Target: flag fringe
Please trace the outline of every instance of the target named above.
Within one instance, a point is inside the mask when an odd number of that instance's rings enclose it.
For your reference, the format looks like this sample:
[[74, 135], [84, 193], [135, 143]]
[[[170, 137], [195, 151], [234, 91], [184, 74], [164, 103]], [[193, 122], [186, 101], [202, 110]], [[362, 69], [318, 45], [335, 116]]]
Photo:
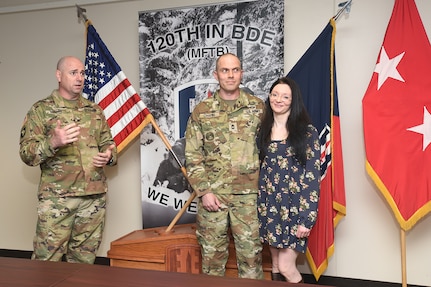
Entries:
[[123, 149], [132, 141], [139, 135], [145, 126], [154, 121], [153, 117], [151, 113], [150, 113], [146, 115], [144, 119], [139, 125], [139, 126], [130, 133], [117, 147], [117, 148], [119, 155]]
[[329, 263], [329, 259], [334, 253], [335, 248], [334, 243], [329, 246], [329, 247], [328, 246], [326, 259], [318, 266], [315, 265], [315, 261], [309, 249], [306, 250], [306, 257], [308, 261], [311, 270], [316, 280], [317, 281], [318, 281], [320, 277], [324, 272], [327, 268]]
[[346, 215], [346, 206], [341, 204], [337, 202], [333, 202], [333, 209], [338, 212], [337, 213], [334, 218], [334, 228], [336, 228], [340, 220], [344, 218]]
[[403, 230], [407, 231], [412, 228], [415, 224], [427, 214], [431, 211], [431, 200], [425, 204], [420, 208], [408, 219], [404, 218], [399, 210], [397, 205], [394, 200], [387, 188], [378, 175], [371, 165], [367, 159], [366, 164], [366, 170], [369, 175], [372, 179], [377, 187], [388, 203], [394, 214], [396, 219]]
[[[335, 114], [334, 113], [334, 103], [335, 81], [334, 65], [335, 63], [335, 46], [336, 26], [336, 22], [334, 18], [330, 18], [330, 24], [333, 28], [331, 40], [330, 63], [330, 77], [331, 83], [330, 87], [331, 105], [331, 115]], [[334, 218], [334, 229], [338, 223], [346, 214], [346, 206], [340, 203], [333, 201], [333, 209], [338, 212]], [[331, 150], [334, 151], [334, 142], [335, 144], [334, 135], [334, 118], [335, 117], [331, 116]], [[336, 180], [335, 178], [336, 174], [335, 165], [335, 160], [333, 158], [331, 166], [333, 172], [332, 173], [332, 190], [336, 190], [335, 184]], [[333, 157], [336, 156], [334, 152]]]

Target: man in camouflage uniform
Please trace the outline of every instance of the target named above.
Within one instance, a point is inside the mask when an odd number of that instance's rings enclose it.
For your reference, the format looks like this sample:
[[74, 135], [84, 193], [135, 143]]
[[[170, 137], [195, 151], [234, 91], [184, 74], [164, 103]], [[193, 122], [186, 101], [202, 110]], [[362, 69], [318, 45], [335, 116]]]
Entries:
[[35, 103], [28, 112], [21, 130], [20, 147], [20, 158], [29, 166], [40, 166], [41, 174], [38, 192], [38, 217], [32, 259], [60, 261], [65, 253], [67, 262], [86, 263], [93, 264], [100, 245], [104, 226], [107, 186], [106, 177], [103, 169], [104, 165], [115, 165], [117, 158], [116, 147], [102, 110], [98, 105], [82, 97], [85, 73], [83, 63], [75, 57], [63, 57], [58, 61], [56, 75], [59, 86], [50, 96]]
[[258, 190], [258, 183], [259, 163], [255, 137], [260, 124], [264, 108], [264, 104], [262, 100], [245, 92], [239, 88], [243, 73], [239, 58], [229, 53], [223, 55], [217, 60], [214, 76], [219, 82], [220, 87], [213, 97], [207, 99], [198, 104], [190, 116], [186, 131], [186, 144], [185, 155], [189, 181], [199, 198], [197, 217], [197, 238], [201, 246], [202, 256], [202, 272], [209, 275], [224, 276], [229, 249], [228, 227], [230, 227], [234, 239], [237, 259], [238, 273], [239, 277], [259, 279], [263, 279], [261, 251], [262, 247], [259, 238], [259, 234], [256, 202]]

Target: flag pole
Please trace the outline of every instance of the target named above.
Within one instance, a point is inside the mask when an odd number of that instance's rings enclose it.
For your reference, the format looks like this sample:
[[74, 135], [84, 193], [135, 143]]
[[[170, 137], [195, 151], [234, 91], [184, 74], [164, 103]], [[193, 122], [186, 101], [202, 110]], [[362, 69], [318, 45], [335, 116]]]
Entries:
[[76, 4], [77, 10], [77, 15], [79, 23], [81, 22], [81, 21], [85, 23], [88, 20], [85, 14], [86, 11], [87, 10], [83, 8]]
[[[186, 169], [185, 168], [173, 150], [172, 147], [159, 127], [151, 113], [146, 116], [152, 125], [163, 142], [179, 166], [182, 173], [188, 182], [189, 182]], [[165, 232], [170, 232], [173, 227], [189, 206], [196, 196], [196, 194], [194, 191], [190, 197], [179, 212], [173, 219], [168, 227]], [[77, 9], [78, 22], [84, 21], [85, 25], [89, 20], [85, 14], [86, 10], [78, 5], [76, 5]]]
[[406, 270], [406, 246], [405, 235], [405, 231], [401, 228], [401, 252], [402, 270], [402, 287], [407, 287]]
[[350, 10], [351, 4], [353, 0], [349, 0], [349, 1], [341, 3], [338, 5], [340, 6], [344, 4], [344, 6], [342, 6], [342, 7], [336, 14], [333, 18], [335, 20], [337, 20], [346, 10], [346, 12], [350, 12]]
[[[177, 162], [183, 174], [187, 180], [188, 182], [188, 178], [187, 173], [185, 168], [172, 149], [172, 148], [169, 142], [166, 138], [163, 133], [160, 129], [151, 114], [147, 116], [151, 116], [150, 121], [157, 133], [160, 137], [168, 149], [171, 154], [173, 155]], [[193, 192], [187, 201], [171, 222], [165, 231], [166, 232], [170, 232], [173, 227], [186, 210], [189, 206], [196, 196], [196, 192], [193, 191]]]

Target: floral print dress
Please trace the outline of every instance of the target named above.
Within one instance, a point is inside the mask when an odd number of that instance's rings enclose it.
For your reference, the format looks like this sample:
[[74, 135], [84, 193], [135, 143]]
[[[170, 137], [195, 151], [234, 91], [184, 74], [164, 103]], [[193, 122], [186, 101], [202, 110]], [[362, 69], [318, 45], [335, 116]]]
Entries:
[[320, 175], [320, 145], [317, 130], [310, 124], [307, 135], [308, 140], [306, 153], [307, 155], [307, 162], [305, 167], [300, 165], [294, 156], [293, 151], [288, 139], [277, 141], [271, 141], [267, 148], [266, 153], [261, 165], [259, 180], [258, 209], [260, 238], [261, 242], [277, 248], [291, 248], [299, 252], [304, 253], [307, 246], [307, 239], [299, 239], [295, 235], [299, 225], [303, 225], [311, 230], [317, 219], [317, 214], [319, 197]]

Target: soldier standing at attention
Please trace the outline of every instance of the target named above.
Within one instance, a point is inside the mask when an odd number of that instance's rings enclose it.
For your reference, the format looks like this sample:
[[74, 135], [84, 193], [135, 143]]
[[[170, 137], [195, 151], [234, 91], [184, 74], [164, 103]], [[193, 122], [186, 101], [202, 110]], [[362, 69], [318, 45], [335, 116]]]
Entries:
[[239, 277], [244, 278], [263, 279], [261, 250], [263, 249], [259, 239], [259, 226], [257, 214], [257, 202], [259, 163], [256, 137], [264, 109], [264, 104], [262, 100], [245, 92], [239, 88], [243, 73], [239, 58], [232, 54], [228, 53], [219, 57], [216, 63], [216, 69], [213, 74], [218, 81], [220, 86], [214, 95], [198, 104], [190, 116], [186, 131], [186, 144], [185, 155], [189, 181], [198, 197], [197, 225], [196, 236], [201, 247], [202, 257], [202, 272], [209, 275], [224, 276], [228, 258], [229, 246], [228, 228], [230, 227], [234, 239]]
[[41, 174], [38, 192], [38, 217], [32, 259], [41, 260], [61, 261], [64, 253], [68, 262], [93, 264], [100, 245], [104, 226], [107, 186], [104, 165], [115, 165], [117, 160], [117, 151], [108, 125], [102, 110], [98, 105], [82, 97], [85, 73], [84, 66], [80, 59], [68, 56], [58, 60], [56, 75], [59, 85], [50, 96], [35, 103], [27, 113], [21, 130], [20, 147], [20, 156], [23, 162], [30, 166], [40, 166]]

